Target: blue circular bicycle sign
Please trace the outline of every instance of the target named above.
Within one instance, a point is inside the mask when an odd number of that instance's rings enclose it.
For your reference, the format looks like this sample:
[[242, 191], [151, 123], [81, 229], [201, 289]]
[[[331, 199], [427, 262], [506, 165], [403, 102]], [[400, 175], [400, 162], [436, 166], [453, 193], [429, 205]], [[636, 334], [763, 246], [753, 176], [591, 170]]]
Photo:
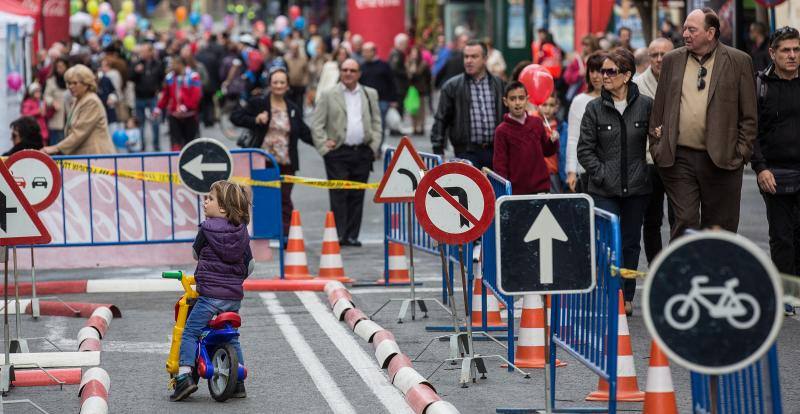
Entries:
[[691, 234], [677, 239], [657, 257], [645, 281], [642, 305], [645, 323], [652, 336], [673, 361], [692, 371], [714, 375], [727, 374], [741, 369], [761, 358], [777, 338], [783, 319], [782, 286], [778, 272], [771, 261], [759, 247], [745, 238], [728, 232], [709, 231]]

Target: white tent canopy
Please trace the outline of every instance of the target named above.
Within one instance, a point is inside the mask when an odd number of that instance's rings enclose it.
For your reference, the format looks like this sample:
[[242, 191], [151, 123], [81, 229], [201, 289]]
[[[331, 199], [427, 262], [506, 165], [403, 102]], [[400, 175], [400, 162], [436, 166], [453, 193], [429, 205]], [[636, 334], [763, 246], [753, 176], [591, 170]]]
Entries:
[[31, 46], [31, 38], [34, 31], [34, 19], [29, 17], [0, 12], [0, 81], [0, 108], [4, 109], [0, 111], [0, 154], [11, 148], [10, 132], [8, 125], [19, 116], [20, 109], [23, 93], [23, 89], [16, 93], [8, 89], [6, 78], [7, 79], [9, 68], [20, 73], [25, 81], [26, 86], [30, 82], [32, 61]]

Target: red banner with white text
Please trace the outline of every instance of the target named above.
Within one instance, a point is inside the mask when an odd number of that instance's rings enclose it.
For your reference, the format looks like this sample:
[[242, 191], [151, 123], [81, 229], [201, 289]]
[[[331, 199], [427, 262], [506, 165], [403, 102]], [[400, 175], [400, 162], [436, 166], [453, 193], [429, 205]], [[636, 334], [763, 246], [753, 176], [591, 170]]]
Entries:
[[352, 34], [360, 34], [365, 41], [374, 42], [377, 46], [378, 55], [383, 59], [387, 58], [392, 47], [395, 35], [402, 32], [406, 32], [405, 21], [405, 9], [404, 0], [348, 0], [348, 28]]

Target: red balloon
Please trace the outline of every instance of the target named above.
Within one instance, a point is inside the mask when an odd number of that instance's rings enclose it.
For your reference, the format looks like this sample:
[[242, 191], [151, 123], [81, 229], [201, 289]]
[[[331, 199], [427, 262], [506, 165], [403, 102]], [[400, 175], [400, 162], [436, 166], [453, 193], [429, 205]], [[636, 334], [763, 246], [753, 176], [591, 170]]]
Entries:
[[553, 76], [546, 70], [544, 71], [540, 71], [534, 72], [531, 78], [531, 87], [529, 90], [529, 102], [537, 106], [543, 104], [552, 95], [554, 88], [554, 83]]
[[289, 15], [290, 19], [294, 20], [301, 15], [301, 9], [298, 5], [294, 5], [289, 8]]
[[538, 72], [544, 72], [548, 73], [547, 69], [540, 65], [536, 64], [530, 64], [524, 68], [520, 75], [518, 80], [525, 86], [529, 95], [533, 93], [535, 87], [533, 83], [533, 75]]

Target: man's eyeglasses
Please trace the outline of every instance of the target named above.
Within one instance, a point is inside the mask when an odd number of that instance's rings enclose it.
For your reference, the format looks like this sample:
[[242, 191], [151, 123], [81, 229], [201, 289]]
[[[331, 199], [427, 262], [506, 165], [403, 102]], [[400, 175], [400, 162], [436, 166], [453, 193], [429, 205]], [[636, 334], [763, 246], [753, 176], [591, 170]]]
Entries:
[[346, 73], [356, 73], [360, 71], [358, 69], [354, 69], [345, 68], [340, 70], [340, 71]]
[[699, 91], [704, 89], [706, 86], [706, 82], [704, 78], [707, 74], [707, 71], [705, 67], [701, 66], [698, 72], [698, 74], [697, 87]]
[[615, 77], [619, 74], [619, 70], [618, 69], [610, 68], [606, 68], [600, 70], [601, 75], [604, 76], [611, 77]]
[[650, 58], [655, 59], [659, 57], [662, 57], [667, 53], [663, 52], [656, 52], [654, 53], [649, 54], [649, 55]]

